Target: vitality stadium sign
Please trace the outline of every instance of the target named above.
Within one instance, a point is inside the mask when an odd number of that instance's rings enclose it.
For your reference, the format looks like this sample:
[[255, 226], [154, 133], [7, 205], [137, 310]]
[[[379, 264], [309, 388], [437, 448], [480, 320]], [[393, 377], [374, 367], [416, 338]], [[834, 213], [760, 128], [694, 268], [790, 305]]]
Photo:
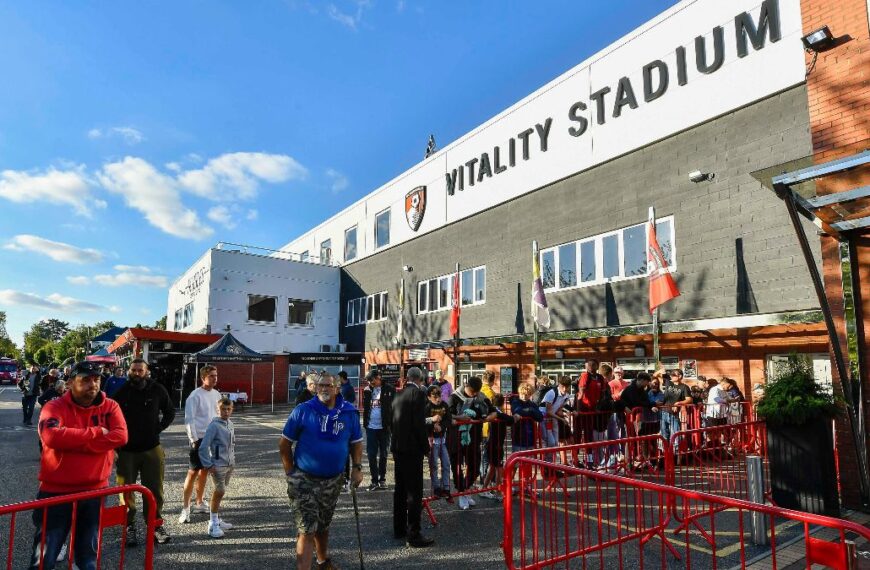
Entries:
[[[643, 65], [641, 76], [633, 81], [627, 76], [620, 77], [614, 84], [602, 86], [592, 91], [588, 99], [575, 101], [567, 110], [564, 124], [559, 124], [551, 117], [525, 129], [500, 144], [473, 157], [445, 173], [447, 194], [453, 196], [456, 192], [485, 183], [487, 179], [523, 164], [534, 156], [547, 152], [551, 128], [564, 128], [571, 137], [580, 138], [587, 132], [591, 121], [599, 125], [630, 115], [631, 111], [666, 96], [668, 92], [686, 85], [689, 81], [689, 69], [692, 65], [701, 75], [712, 75], [722, 68], [726, 53], [726, 34], [723, 26], [715, 26], [710, 34], [696, 36], [689, 46], [681, 45], [674, 48], [675, 59], [670, 61], [670, 65], [660, 58]], [[768, 38], [771, 43], [778, 42], [782, 37], [779, 0], [763, 0], [755, 19], [747, 10], [734, 16], [734, 30], [728, 42], [739, 58], [746, 58], [750, 53], [750, 45], [755, 52], [763, 49]], [[408, 200], [406, 196], [406, 213], [408, 213]], [[409, 224], [415, 229], [409, 214]]]

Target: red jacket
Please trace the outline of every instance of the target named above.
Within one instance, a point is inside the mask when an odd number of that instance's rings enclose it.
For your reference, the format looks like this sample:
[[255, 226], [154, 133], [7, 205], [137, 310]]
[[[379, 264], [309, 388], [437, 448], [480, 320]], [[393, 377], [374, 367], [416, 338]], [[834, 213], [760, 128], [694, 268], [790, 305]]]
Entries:
[[[43, 446], [39, 476], [41, 491], [56, 493], [68, 493], [99, 489], [107, 487], [114, 459], [114, 449], [126, 444], [128, 438], [127, 425], [118, 404], [100, 392], [91, 407], [83, 407], [72, 401], [71, 392], [67, 391], [62, 397], [48, 402], [41, 410], [38, 429]], [[106, 428], [109, 432], [103, 435], [102, 428]]]

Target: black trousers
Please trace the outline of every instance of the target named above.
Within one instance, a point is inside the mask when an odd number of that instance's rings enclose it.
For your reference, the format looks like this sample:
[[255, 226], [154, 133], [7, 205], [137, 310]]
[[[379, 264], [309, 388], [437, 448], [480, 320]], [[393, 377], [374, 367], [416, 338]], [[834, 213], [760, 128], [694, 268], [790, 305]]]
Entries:
[[394, 457], [395, 473], [395, 486], [393, 500], [394, 511], [393, 517], [394, 536], [403, 537], [407, 535], [420, 534], [423, 490], [423, 454], [400, 454], [396, 453]]

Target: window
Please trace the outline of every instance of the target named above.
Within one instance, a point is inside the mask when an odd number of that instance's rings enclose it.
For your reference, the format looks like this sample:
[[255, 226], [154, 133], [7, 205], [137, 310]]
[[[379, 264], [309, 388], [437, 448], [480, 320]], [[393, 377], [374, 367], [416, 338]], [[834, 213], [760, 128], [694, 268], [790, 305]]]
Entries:
[[277, 298], [268, 296], [256, 295], [248, 295], [248, 321], [267, 323], [274, 323], [276, 320], [276, 314]]
[[470, 377], [482, 375], [486, 370], [486, 364], [482, 362], [460, 362], [457, 368], [458, 372], [459, 382], [456, 386], [457, 388], [466, 382]]
[[[418, 283], [417, 313], [424, 313], [450, 309], [452, 308], [454, 285], [453, 281], [455, 274], [449, 274]], [[486, 269], [484, 265], [480, 267], [467, 269], [460, 272], [460, 302], [462, 306], [470, 306], [484, 303], [486, 295]]]
[[349, 261], [355, 259], [357, 256], [357, 227], [348, 228], [345, 232], [344, 260]]
[[350, 300], [348, 301], [347, 316], [346, 322], [348, 326], [363, 324], [370, 321], [379, 321], [387, 318], [388, 302], [388, 293], [384, 291], [369, 296]]
[[331, 246], [331, 239], [327, 239], [321, 243], [320, 250], [320, 262], [327, 265], [331, 264], [331, 255], [332, 251]]
[[309, 260], [310, 255], [308, 250], [304, 250], [300, 255], [300, 261], [303, 262], [308, 262]]
[[185, 328], [193, 324], [193, 311], [194, 309], [193, 302], [186, 304], [183, 310], [182, 324], [182, 328]]
[[309, 326], [314, 326], [314, 301], [294, 299], [288, 299], [288, 324], [292, 325]]
[[[562, 290], [647, 276], [647, 223], [641, 223], [575, 241], [540, 250], [540, 258], [543, 287], [548, 290]], [[656, 221], [657, 238], [670, 271], [676, 271], [676, 258], [674, 244], [674, 217], [670, 216]]]
[[376, 215], [375, 234], [375, 244], [376, 248], [380, 248], [389, 244], [390, 240], [390, 210], [388, 209], [381, 212]]
[[559, 271], [559, 288], [574, 287], [577, 283], [576, 260], [576, 243], [571, 243], [558, 247]]
[[173, 330], [178, 331], [182, 329], [182, 315], [183, 309], [179, 309], [175, 311], [174, 318], [174, 326]]

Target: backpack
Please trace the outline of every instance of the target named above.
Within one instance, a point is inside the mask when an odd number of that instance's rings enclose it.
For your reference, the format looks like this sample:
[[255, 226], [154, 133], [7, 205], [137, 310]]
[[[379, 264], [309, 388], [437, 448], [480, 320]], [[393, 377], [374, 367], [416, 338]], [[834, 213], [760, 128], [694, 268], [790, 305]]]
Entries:
[[614, 402], [609, 384], [602, 379], [596, 379], [603, 384], [602, 385], [600, 396], [595, 405], [595, 410], [601, 412], [614, 412]]
[[543, 400], [550, 391], [555, 390], [555, 387], [545, 385], [538, 388], [532, 397], [532, 401], [539, 407], [543, 406]]

